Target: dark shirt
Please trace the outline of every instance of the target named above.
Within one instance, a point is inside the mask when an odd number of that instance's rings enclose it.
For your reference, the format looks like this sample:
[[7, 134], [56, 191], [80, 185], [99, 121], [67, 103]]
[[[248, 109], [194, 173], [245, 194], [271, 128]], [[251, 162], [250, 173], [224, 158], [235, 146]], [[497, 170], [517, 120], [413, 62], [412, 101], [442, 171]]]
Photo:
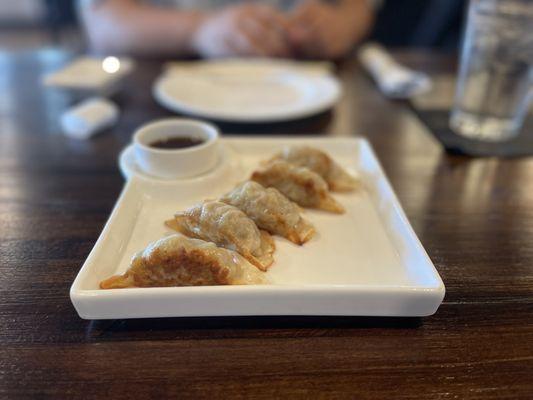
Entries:
[[463, 0], [389, 0], [384, 3], [382, 8], [378, 12], [375, 26], [371, 35], [372, 39], [380, 42], [387, 46], [396, 47], [435, 47], [450, 50], [456, 50], [459, 44], [463, 23], [466, 13], [467, 1]]

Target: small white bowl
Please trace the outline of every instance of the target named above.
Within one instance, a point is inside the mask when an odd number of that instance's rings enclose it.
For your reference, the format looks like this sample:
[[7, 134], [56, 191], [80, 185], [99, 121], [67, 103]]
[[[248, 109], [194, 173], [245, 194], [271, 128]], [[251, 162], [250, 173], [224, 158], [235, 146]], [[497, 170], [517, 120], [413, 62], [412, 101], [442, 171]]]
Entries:
[[[190, 119], [170, 118], [155, 121], [142, 126], [134, 133], [133, 140], [136, 160], [141, 170], [150, 175], [161, 178], [170, 179], [187, 178], [203, 174], [214, 168], [218, 161], [219, 153], [219, 132], [217, 128], [210, 124]], [[196, 146], [178, 149], [162, 149], [151, 147], [150, 144], [157, 141], [176, 137], [190, 137], [202, 139], [204, 143]]]

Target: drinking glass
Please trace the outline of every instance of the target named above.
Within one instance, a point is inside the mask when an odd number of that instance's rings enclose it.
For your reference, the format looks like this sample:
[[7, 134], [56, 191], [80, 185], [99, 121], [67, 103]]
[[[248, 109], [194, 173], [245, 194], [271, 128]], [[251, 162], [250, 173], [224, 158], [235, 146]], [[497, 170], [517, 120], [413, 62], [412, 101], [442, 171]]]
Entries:
[[529, 109], [529, 104], [533, 91], [533, 0], [471, 0], [469, 5], [467, 25], [464, 37], [455, 100], [451, 115], [450, 126], [457, 133], [467, 137], [485, 141], [500, 141], [509, 139], [518, 134]]

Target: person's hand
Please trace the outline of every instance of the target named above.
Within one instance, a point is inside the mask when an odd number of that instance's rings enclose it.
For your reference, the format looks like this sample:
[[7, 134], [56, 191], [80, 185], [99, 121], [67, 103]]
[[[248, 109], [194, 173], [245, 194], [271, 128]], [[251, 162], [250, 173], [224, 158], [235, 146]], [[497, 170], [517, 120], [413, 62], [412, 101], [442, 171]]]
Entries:
[[286, 57], [290, 55], [289, 47], [286, 34], [286, 22], [284, 16], [273, 7], [257, 4], [243, 4], [224, 9], [207, 16], [199, 26], [193, 38], [193, 47], [199, 55], [207, 58], [237, 56], [274, 57]]
[[307, 0], [294, 10], [292, 17], [289, 21], [288, 30], [289, 39], [295, 52], [298, 56], [310, 58], [335, 58], [345, 55], [357, 41], [361, 39], [368, 29], [371, 22], [371, 14], [365, 1], [351, 0], [341, 5], [329, 4], [316, 0]]

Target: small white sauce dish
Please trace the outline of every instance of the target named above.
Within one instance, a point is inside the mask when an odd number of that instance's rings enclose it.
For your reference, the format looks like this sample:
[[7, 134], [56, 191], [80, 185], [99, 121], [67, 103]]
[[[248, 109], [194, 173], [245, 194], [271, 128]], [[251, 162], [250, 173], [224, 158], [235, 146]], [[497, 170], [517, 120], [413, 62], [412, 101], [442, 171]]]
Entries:
[[[219, 156], [219, 131], [215, 126], [197, 120], [176, 118], [169, 118], [155, 121], [142, 126], [134, 133], [133, 141], [135, 157], [140, 169], [147, 174], [158, 178], [171, 179], [182, 179], [201, 175], [211, 170], [217, 165]], [[199, 139], [204, 143], [190, 147], [173, 149], [152, 148], [150, 144], [155, 142], [179, 137]]]

